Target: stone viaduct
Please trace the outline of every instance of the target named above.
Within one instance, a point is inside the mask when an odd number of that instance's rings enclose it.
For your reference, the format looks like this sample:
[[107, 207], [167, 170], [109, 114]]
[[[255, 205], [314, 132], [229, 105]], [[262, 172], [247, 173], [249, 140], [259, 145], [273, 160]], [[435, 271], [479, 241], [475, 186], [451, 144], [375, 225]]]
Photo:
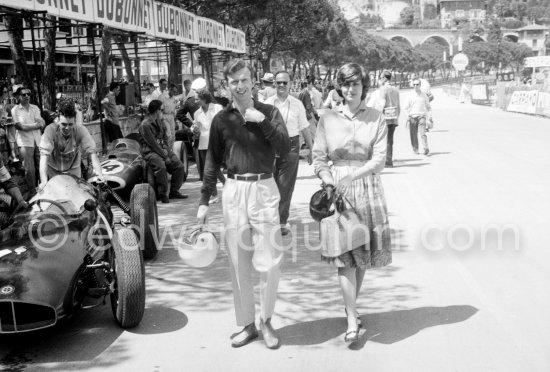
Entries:
[[[415, 46], [423, 43], [431, 39], [439, 43], [448, 47], [452, 55], [453, 51], [457, 51], [459, 32], [455, 29], [390, 29], [392, 28], [385, 29], [380, 28], [376, 29], [369, 29], [368, 32], [372, 34], [389, 40], [407, 43], [409, 46]], [[516, 30], [503, 29], [502, 31], [504, 39], [509, 41], [516, 42], [518, 41], [518, 34]], [[475, 36], [475, 41], [486, 41], [486, 35]], [[467, 42], [467, 40], [463, 40], [463, 42]]]

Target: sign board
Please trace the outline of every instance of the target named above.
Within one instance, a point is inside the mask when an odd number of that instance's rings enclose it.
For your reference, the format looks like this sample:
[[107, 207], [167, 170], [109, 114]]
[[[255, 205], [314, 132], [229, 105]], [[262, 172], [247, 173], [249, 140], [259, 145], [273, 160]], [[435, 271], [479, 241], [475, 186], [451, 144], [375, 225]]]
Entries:
[[487, 84], [473, 84], [471, 88], [471, 95], [472, 103], [475, 103], [472, 101], [481, 101], [485, 102], [489, 99], [488, 90]]
[[524, 113], [534, 114], [536, 113], [538, 98], [538, 90], [533, 90], [529, 91], [513, 91], [508, 107], [507, 111], [512, 111]]
[[481, 76], [476, 76], [464, 77], [463, 80], [464, 83], [474, 84], [475, 83], [481, 83], [496, 84], [496, 76], [494, 75], [479, 75]]
[[459, 53], [454, 56], [452, 60], [452, 64], [455, 68], [458, 71], [464, 71], [469, 62], [469, 60], [466, 54], [462, 53]]
[[514, 72], [504, 72], [506, 73], [501, 73], [497, 74], [498, 80], [499, 81], [512, 81], [515, 79], [515, 75]]
[[549, 67], [550, 65], [550, 56], [537, 56], [535, 57], [529, 57], [525, 58], [525, 67], [535, 68], [536, 67]]
[[540, 91], [539, 90], [537, 101], [536, 113], [542, 115], [546, 116], [550, 116], [550, 92]]

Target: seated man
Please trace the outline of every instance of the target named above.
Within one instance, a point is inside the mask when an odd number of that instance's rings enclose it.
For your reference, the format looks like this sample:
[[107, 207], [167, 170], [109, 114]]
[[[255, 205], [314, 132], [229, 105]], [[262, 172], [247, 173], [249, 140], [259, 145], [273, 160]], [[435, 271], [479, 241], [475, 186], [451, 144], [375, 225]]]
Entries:
[[[169, 198], [182, 199], [187, 198], [187, 195], [180, 194], [179, 190], [183, 183], [185, 172], [184, 166], [181, 162], [168, 146], [169, 140], [167, 133], [166, 127], [162, 121], [162, 110], [163, 103], [159, 100], [152, 100], [148, 107], [148, 113], [139, 128], [141, 148], [141, 152], [143, 157], [153, 172], [157, 182], [158, 192], [160, 199], [163, 203], [169, 203]], [[170, 192], [168, 195], [168, 181], [167, 172], [172, 174], [170, 188]]]
[[3, 160], [0, 153], [0, 189], [4, 189], [7, 194], [11, 196], [11, 197], [15, 202], [17, 207], [22, 206], [20, 207], [24, 208], [28, 205], [27, 204], [24, 199], [19, 188], [12, 178], [8, 170], [4, 165]]
[[46, 127], [40, 143], [40, 163], [39, 167], [40, 179], [39, 190], [43, 189], [48, 179], [58, 174], [69, 174], [82, 178], [81, 159], [81, 149], [91, 157], [93, 169], [99, 180], [103, 180], [103, 175], [99, 159], [96, 153], [96, 146], [90, 134], [84, 125], [76, 123], [76, 112], [74, 102], [70, 99], [63, 99], [59, 105], [59, 118], [53, 123]]

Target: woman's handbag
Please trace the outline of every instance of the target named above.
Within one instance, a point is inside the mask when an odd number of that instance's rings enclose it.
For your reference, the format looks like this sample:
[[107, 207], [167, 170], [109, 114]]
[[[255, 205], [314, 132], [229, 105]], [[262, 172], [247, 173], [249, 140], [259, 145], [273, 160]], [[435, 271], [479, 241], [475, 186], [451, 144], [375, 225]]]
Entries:
[[[331, 216], [325, 218], [320, 221], [321, 249], [321, 255], [327, 257], [336, 257], [342, 254], [369, 243], [370, 237], [368, 226], [359, 220], [356, 210], [346, 198], [340, 195], [335, 202], [337, 213]], [[346, 208], [345, 201], [350, 207]]]

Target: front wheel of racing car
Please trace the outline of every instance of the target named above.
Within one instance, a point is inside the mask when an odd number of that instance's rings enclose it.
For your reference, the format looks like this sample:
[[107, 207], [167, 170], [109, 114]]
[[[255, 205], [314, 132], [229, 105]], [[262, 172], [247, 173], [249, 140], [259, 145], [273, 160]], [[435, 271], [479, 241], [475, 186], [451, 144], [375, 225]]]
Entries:
[[173, 145], [173, 152], [182, 163], [183, 163], [184, 167], [184, 179], [183, 177], [184, 182], [186, 181], [188, 174], [189, 163], [188, 160], [187, 148], [186, 144], [182, 141], [176, 141]]
[[143, 260], [139, 248], [139, 243], [136, 235], [132, 229], [128, 228], [123, 228], [115, 231], [112, 240], [112, 249], [108, 252], [109, 256], [109, 261], [114, 278], [110, 296], [112, 312], [119, 325], [123, 328], [129, 328], [137, 326], [143, 317], [145, 305], [145, 273]]
[[136, 232], [141, 250], [142, 250], [144, 259], [151, 259], [155, 257], [157, 253], [156, 241], [158, 236], [158, 217], [155, 193], [152, 187], [148, 183], [137, 184], [131, 192], [130, 201], [130, 215], [132, 223], [135, 227]]

